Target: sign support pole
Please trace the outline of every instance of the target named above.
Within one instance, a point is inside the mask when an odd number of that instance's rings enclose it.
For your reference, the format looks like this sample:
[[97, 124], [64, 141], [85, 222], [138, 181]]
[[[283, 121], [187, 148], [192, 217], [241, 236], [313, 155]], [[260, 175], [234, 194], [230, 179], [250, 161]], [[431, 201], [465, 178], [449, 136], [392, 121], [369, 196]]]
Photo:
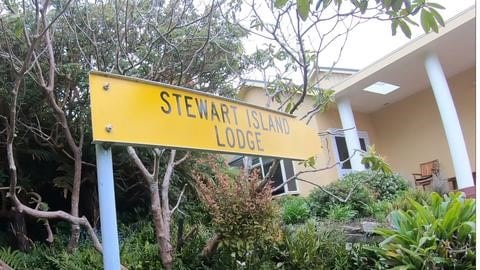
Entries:
[[115, 199], [113, 176], [113, 169], [111, 148], [101, 144], [96, 144], [97, 177], [99, 198], [102, 243], [103, 251], [103, 257], [104, 269], [109, 270], [120, 270], [119, 244], [118, 239]]

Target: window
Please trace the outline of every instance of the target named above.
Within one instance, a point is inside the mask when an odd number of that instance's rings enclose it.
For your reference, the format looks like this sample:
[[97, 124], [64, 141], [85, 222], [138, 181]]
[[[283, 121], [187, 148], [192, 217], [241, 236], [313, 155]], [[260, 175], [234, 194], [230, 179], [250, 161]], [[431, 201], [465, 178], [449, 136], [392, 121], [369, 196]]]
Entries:
[[[293, 163], [291, 160], [280, 160], [280, 163], [272, 177], [273, 183], [273, 189], [274, 189], [282, 184], [295, 174], [294, 172]], [[274, 158], [260, 157], [248, 157], [248, 163], [249, 169], [259, 168], [262, 177], [265, 177], [273, 162]], [[272, 193], [276, 195], [292, 193], [298, 193], [298, 186], [296, 180], [292, 180], [282, 187]], [[229, 163], [230, 166], [241, 167], [243, 166], [243, 157], [237, 157]]]
[[[337, 162], [348, 159], [349, 156], [345, 138], [343, 134], [336, 132], [332, 137], [336, 161]], [[361, 149], [365, 151], [367, 150], [367, 146], [370, 146], [369, 141], [368, 134], [362, 131], [358, 131], [359, 140]], [[341, 165], [338, 165], [337, 167], [339, 171], [339, 176], [342, 177], [352, 171], [350, 161], [347, 161]]]

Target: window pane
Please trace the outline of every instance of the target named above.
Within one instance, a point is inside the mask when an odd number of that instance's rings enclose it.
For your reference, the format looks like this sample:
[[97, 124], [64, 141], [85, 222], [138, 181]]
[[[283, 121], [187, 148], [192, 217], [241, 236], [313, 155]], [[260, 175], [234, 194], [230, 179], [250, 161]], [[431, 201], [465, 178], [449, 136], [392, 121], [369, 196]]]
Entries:
[[[349, 156], [345, 138], [343, 137], [335, 137], [335, 139], [339, 156], [339, 160], [342, 161], [348, 159]], [[351, 165], [350, 161], [346, 161], [348, 162], [343, 163], [342, 168], [343, 169], [351, 169]]]
[[365, 151], [367, 150], [366, 145], [365, 139], [363, 138], [359, 138], [360, 144], [361, 149]]
[[[358, 139], [360, 140], [360, 145], [362, 150], [367, 151], [365, 139], [363, 138]], [[365, 164], [365, 168], [368, 169], [369, 169], [369, 165], [367, 164]]]
[[228, 166], [236, 167], [240, 168], [243, 167], [243, 157], [239, 157], [237, 158], [236, 158], [228, 164], [230, 165]]
[[258, 157], [254, 157], [252, 158], [251, 159], [251, 165], [254, 166], [260, 163], [260, 159]]
[[[287, 181], [290, 177], [294, 176], [293, 164], [291, 160], [283, 160], [285, 172], [285, 178]], [[298, 191], [297, 187], [296, 182], [297, 181], [293, 180], [289, 182], [288, 182], [287, 186], [289, 191]]]
[[[272, 189], [274, 189], [283, 183], [283, 179], [282, 175], [281, 168], [280, 164], [279, 164], [273, 176], [272, 181], [273, 181], [272, 185]], [[263, 167], [265, 172], [265, 174], [267, 174], [269, 169], [271, 166], [273, 162], [271, 159], [270, 159], [268, 163], [264, 163]], [[276, 195], [280, 194], [285, 193], [285, 188], [283, 187], [272, 193], [272, 195]]]

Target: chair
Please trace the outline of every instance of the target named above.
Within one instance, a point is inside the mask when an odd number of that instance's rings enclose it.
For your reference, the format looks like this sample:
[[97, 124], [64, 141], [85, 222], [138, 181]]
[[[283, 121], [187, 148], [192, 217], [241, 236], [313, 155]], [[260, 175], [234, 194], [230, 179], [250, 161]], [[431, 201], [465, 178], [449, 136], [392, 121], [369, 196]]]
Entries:
[[425, 186], [429, 185], [432, 183], [433, 179], [433, 175], [438, 175], [439, 171], [439, 164], [438, 160], [434, 160], [429, 162], [421, 163], [420, 166], [420, 173], [414, 173], [412, 174], [414, 178], [415, 184], [417, 186], [422, 186], [423, 190], [425, 190]]

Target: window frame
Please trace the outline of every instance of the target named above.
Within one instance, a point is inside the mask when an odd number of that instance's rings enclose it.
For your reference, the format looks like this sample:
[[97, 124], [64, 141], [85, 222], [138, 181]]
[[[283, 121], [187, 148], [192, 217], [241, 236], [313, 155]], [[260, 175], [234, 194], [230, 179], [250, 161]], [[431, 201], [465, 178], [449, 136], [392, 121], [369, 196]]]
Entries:
[[[264, 166], [269, 163], [264, 163], [264, 159], [267, 157], [253, 157], [247, 156], [248, 160], [247, 165], [248, 163], [248, 169], [251, 170], [260, 167], [261, 177], [264, 178], [267, 172], [264, 171]], [[291, 180], [295, 183], [296, 190], [290, 190], [288, 183], [283, 186], [284, 192], [274, 195], [274, 197], [292, 194], [300, 194], [299, 187], [297, 179]], [[280, 164], [279, 164], [281, 172], [282, 178], [282, 183], [286, 183], [287, 177], [285, 167], [285, 163], [284, 159], [280, 159]], [[286, 160], [292, 163], [292, 170], [293, 174], [292, 176], [296, 174], [295, 167], [292, 160]], [[233, 158], [229, 165], [234, 161], [245, 158], [242, 156], [238, 156]], [[258, 163], [253, 164], [253, 159], [258, 159]], [[268, 157], [268, 159], [272, 159], [272, 163], [275, 158]], [[273, 189], [276, 187], [272, 187]]]
[[[335, 162], [340, 162], [340, 158], [337, 143], [335, 138], [337, 137], [341, 137], [345, 138], [345, 136], [344, 131], [339, 131], [336, 129], [329, 129], [329, 131], [335, 130], [333, 131], [335, 132], [331, 132], [330, 135], [331, 140], [334, 151]], [[368, 132], [364, 131], [357, 131], [357, 132], [359, 139], [364, 139], [366, 148], [367, 150], [370, 145], [370, 140], [368, 134]], [[344, 169], [342, 168], [342, 164], [338, 164], [336, 165], [337, 169], [337, 172], [339, 177], [343, 177], [347, 174], [351, 173], [353, 169]]]

